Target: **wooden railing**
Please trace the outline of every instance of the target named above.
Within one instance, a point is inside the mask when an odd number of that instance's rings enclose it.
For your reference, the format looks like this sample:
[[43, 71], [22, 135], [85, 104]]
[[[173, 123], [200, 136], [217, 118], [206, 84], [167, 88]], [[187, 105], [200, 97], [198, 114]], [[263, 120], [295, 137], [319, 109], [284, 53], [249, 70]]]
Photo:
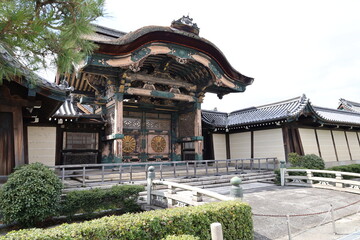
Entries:
[[[285, 169], [284, 179], [285, 185], [292, 186], [302, 186], [331, 189], [355, 193], [360, 193], [360, 184], [359, 177], [360, 179], [360, 174], [356, 173], [344, 172], [333, 171], [323, 170], [301, 169]], [[350, 177], [356, 179], [345, 179]], [[295, 175], [294, 173], [304, 173]]]
[[[123, 183], [128, 182], [132, 183], [136, 181], [146, 181], [147, 170], [150, 165], [155, 167], [157, 172], [156, 179], [162, 180], [172, 178], [184, 177], [188, 178], [193, 177], [229, 174], [240, 174], [245, 171], [251, 171], [272, 170], [278, 168], [278, 162], [276, 158], [253, 158], [251, 159], [239, 159], [217, 160], [178, 161], [160, 162], [119, 163], [101, 164], [60, 165], [53, 167], [61, 179], [64, 184], [78, 187], [96, 184], [111, 183]], [[76, 180], [71, 182], [67, 180]]]

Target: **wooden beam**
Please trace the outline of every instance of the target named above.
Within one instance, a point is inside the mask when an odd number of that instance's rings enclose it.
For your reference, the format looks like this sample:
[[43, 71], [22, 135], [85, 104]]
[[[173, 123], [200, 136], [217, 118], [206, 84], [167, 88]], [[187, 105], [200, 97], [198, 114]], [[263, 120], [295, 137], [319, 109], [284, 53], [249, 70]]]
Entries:
[[130, 73], [126, 73], [126, 79], [132, 81], [139, 81], [157, 83], [172, 86], [184, 87], [185, 88], [190, 91], [191, 90], [196, 90], [196, 85], [192, 84], [176, 79], [172, 80], [172, 79], [163, 78], [159, 77], [155, 77], [150, 75], [136, 74]]
[[133, 95], [145, 96], [152, 97], [162, 98], [188, 102], [195, 102], [195, 101], [194, 97], [188, 95], [172, 93], [163, 91], [152, 90], [136, 88], [129, 88], [126, 90], [126, 94]]

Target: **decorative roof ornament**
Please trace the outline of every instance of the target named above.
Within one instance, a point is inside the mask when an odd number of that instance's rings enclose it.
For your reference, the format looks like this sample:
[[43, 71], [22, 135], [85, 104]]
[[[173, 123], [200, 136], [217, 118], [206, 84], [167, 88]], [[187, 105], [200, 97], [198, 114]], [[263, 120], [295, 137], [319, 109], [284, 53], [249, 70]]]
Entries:
[[194, 34], [199, 35], [200, 28], [196, 25], [198, 24], [191, 22], [194, 20], [188, 16], [183, 16], [183, 17], [177, 20], [172, 21], [171, 26], [173, 28], [180, 30], [189, 32]]

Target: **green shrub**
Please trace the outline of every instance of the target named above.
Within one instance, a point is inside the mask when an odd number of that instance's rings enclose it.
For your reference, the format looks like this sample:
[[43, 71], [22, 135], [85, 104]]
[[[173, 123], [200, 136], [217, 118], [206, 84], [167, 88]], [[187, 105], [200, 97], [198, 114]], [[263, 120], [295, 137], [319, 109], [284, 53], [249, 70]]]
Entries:
[[294, 153], [289, 153], [288, 156], [288, 161], [291, 165], [292, 166], [301, 166], [301, 156], [299, 154], [292, 152]]
[[60, 215], [70, 216], [71, 217], [78, 213], [84, 213], [87, 215], [92, 215], [94, 212], [102, 210], [119, 209], [123, 212], [135, 212], [140, 210], [140, 206], [136, 202], [140, 191], [144, 191], [144, 186], [132, 185], [121, 185], [115, 186], [109, 189], [96, 189], [77, 191], [73, 191], [68, 193], [63, 200]]
[[[336, 171], [347, 172], [356, 173], [360, 173], [360, 164], [352, 164], [348, 165], [336, 166], [328, 168], [327, 169], [327, 170]], [[343, 176], [344, 179], [351, 179], [356, 177], [350, 176]]]
[[15, 222], [22, 226], [33, 226], [37, 223], [42, 221], [56, 214], [59, 207], [60, 198], [62, 189], [62, 184], [60, 180], [52, 170], [40, 163], [32, 163], [34, 164], [24, 165], [16, 169], [15, 172], [10, 175], [7, 182], [3, 186], [0, 195], [1, 214], [5, 223], [11, 223]]
[[309, 154], [302, 156], [301, 156], [296, 153], [289, 153], [288, 156], [288, 160], [291, 164], [291, 166], [296, 168], [296, 167], [308, 169], [317, 169], [322, 170], [325, 168], [325, 164], [322, 158], [319, 157], [314, 154]]
[[322, 170], [325, 169], [325, 164], [322, 158], [314, 154], [308, 154], [302, 157], [302, 167], [309, 169], [318, 169]]
[[119, 216], [111, 216], [80, 223], [68, 224], [64, 224], [57, 227], [46, 229], [32, 229], [22, 230], [15, 232], [10, 232], [6, 236], [0, 237], [0, 239], [94, 239], [123, 239], [132, 240], [162, 239], [169, 235], [180, 235], [187, 234], [195, 236], [202, 240], [206, 240], [211, 239], [210, 228], [210, 224], [216, 222], [221, 222], [223, 229], [224, 239], [243, 239], [241, 240], [253, 239], [253, 229], [251, 208], [248, 204], [238, 201], [227, 201], [225, 202], [215, 202], [193, 207], [187, 207], [175, 208], [131, 214], [126, 214]]
[[167, 237], [162, 239], [163, 240], [200, 240], [200, 238], [190, 235], [178, 235], [180, 236], [172, 235], [168, 235]]

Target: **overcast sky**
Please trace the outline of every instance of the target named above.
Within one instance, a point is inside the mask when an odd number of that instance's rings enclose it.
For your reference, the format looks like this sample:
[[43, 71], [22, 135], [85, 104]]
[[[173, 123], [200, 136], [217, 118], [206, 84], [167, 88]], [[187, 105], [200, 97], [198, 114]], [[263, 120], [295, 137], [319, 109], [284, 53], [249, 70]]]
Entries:
[[246, 88], [246, 92], [229, 94], [220, 101], [214, 94], [207, 94], [201, 108], [213, 110], [216, 106], [219, 111], [228, 112], [248, 107], [262, 105], [292, 98], [305, 94], [314, 105], [332, 108], [337, 108], [340, 97], [360, 103], [360, 1], [340, 0], [336, 1], [326, 0], [303, 0], [299, 1], [285, 0], [251, 0], [221, 1], [183, 0], [177, 1], [161, 0], [142, 0], [130, 1], [106, 0], [106, 7], [107, 17], [99, 19], [98, 24], [127, 32], [133, 31], [141, 27], [149, 25], [169, 26], [172, 21], [188, 14], [200, 28], [200, 36], [205, 38], [214, 43], [224, 54], [232, 66], [241, 73], [255, 79], [254, 83]]

